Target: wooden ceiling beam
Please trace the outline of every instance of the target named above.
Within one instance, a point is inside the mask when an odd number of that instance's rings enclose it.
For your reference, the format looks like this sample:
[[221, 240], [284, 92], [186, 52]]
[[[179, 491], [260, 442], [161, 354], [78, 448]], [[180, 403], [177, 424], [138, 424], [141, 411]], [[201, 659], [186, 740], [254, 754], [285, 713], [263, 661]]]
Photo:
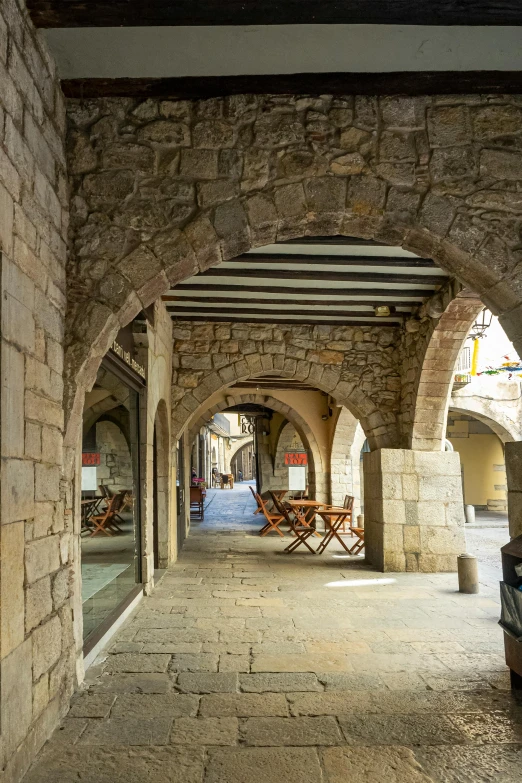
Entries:
[[[224, 318], [231, 316], [240, 316], [247, 318], [251, 315], [257, 316], [264, 315], [268, 321], [273, 317], [278, 317], [281, 313], [281, 307], [277, 308], [267, 309], [252, 307], [244, 302], [240, 307], [233, 309], [223, 308], [221, 312], [219, 308], [215, 308], [196, 305], [192, 306], [167, 306], [167, 311], [173, 315], [183, 315], [189, 313], [206, 314], [210, 315], [214, 314]], [[357, 311], [351, 310], [340, 312], [341, 308], [336, 308], [333, 312], [323, 311], [298, 310], [294, 309], [288, 310], [287, 315], [301, 316], [305, 322], [315, 317], [320, 318], [329, 315], [350, 315], [354, 317], [375, 317], [373, 309], [369, 309]], [[396, 315], [407, 315], [407, 313], [400, 313]]]
[[243, 267], [237, 270], [233, 269], [225, 269], [220, 266], [199, 273], [197, 278], [216, 277], [232, 277], [236, 279], [267, 278], [280, 280], [285, 279], [290, 281], [305, 280], [314, 280], [318, 282], [324, 280], [334, 282], [356, 282], [367, 283], [371, 282], [382, 283], [413, 283], [429, 285], [441, 285], [448, 279], [442, 276], [418, 275], [408, 273], [400, 274], [371, 272], [365, 273], [347, 273], [327, 271], [307, 270], [247, 269]]
[[[330, 289], [320, 288], [305, 288], [297, 290], [288, 286], [264, 285], [238, 285], [217, 283], [209, 284], [183, 283], [176, 286], [175, 291], [208, 292], [215, 294], [219, 292], [236, 292], [241, 293], [245, 296], [254, 296], [258, 292], [263, 293], [291, 295], [297, 293], [301, 293], [312, 296], [325, 296], [329, 291], [336, 295], [353, 296], [359, 292], [363, 297], [380, 296], [393, 300], [394, 296], [421, 298], [429, 297], [434, 293], [434, 289], [411, 289], [363, 288], [359, 289], [354, 287], [344, 288], [338, 287]], [[403, 278], [403, 282], [408, 282], [408, 278]]]
[[27, 0], [27, 5], [35, 26], [44, 28], [61, 27], [157, 26], [335, 24], [465, 25], [522, 25], [522, 8], [519, 0], [433, 0], [428, 3], [410, 0], [353, 0], [349, 2], [337, 0], [282, 0], [267, 3], [260, 0], [198, 0], [115, 0]]
[[439, 268], [431, 259], [394, 257], [386, 256], [355, 256], [296, 254], [287, 254], [249, 253], [229, 260], [225, 264], [247, 264], [252, 265], [277, 263], [282, 264], [305, 264], [351, 266], [386, 266], [398, 268]]
[[[187, 322], [191, 321], [198, 322], [237, 323], [281, 324], [292, 325], [303, 325], [301, 321], [282, 318], [256, 318], [242, 316], [238, 317], [209, 316], [205, 315], [201, 316], [183, 316], [185, 317], [171, 316], [173, 322]], [[396, 316], [391, 316], [394, 320], [390, 321], [382, 318], [374, 318], [374, 320], [368, 320], [358, 321], [347, 319], [328, 320], [324, 319], [311, 322], [310, 321], [305, 325], [352, 326], [358, 327], [367, 326], [385, 326], [391, 328], [400, 326], [400, 317]]]
[[[355, 299], [333, 299], [329, 298], [325, 299], [318, 298], [308, 299], [270, 299], [272, 300], [261, 299], [255, 300], [254, 305], [266, 304], [272, 307], [285, 307], [290, 305], [305, 306], [318, 305], [343, 307], [350, 306], [359, 306], [368, 305], [373, 306], [381, 304], [390, 304], [396, 307], [413, 307], [422, 303], [424, 297], [418, 297], [417, 300], [403, 301], [394, 299], [392, 296], [388, 296], [385, 303], [376, 301], [370, 298], [357, 300]], [[232, 297], [220, 296], [205, 296], [201, 297], [197, 296], [192, 297], [172, 296], [165, 295], [162, 298], [168, 308], [173, 303], [181, 305], [186, 305], [188, 301], [194, 302], [194, 306], [204, 305], [209, 303], [224, 304], [236, 304], [241, 306], [245, 306], [245, 299]], [[295, 294], [294, 290], [291, 294]]]
[[87, 99], [102, 97], [129, 97], [137, 99], [156, 98], [193, 100], [242, 94], [313, 95], [401, 95], [405, 96], [471, 94], [522, 94], [522, 71], [482, 71], [443, 71], [356, 73], [309, 73], [157, 78], [94, 78], [62, 80], [61, 87], [67, 98]]

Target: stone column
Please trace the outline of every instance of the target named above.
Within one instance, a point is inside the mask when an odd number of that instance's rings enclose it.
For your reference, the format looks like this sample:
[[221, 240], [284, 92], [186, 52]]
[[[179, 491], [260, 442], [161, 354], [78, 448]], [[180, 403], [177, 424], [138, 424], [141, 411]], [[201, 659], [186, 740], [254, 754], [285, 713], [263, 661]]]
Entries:
[[409, 571], [436, 572], [457, 571], [457, 555], [465, 551], [463, 499], [459, 456], [457, 452], [426, 452], [401, 449], [382, 449], [364, 454], [365, 538], [367, 560], [378, 569], [384, 571]]
[[514, 538], [522, 534], [522, 441], [510, 442], [505, 444], [505, 458], [507, 479], [509, 531], [510, 537]]

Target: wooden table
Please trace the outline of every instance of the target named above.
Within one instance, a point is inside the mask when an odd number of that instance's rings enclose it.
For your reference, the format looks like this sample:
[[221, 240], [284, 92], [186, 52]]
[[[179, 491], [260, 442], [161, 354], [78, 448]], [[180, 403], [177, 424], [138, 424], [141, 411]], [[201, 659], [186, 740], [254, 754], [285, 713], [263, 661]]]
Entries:
[[[312, 527], [317, 513], [319, 513], [320, 508], [326, 505], [325, 503], [313, 500], [302, 500], [290, 500], [286, 501], [286, 504], [291, 507], [300, 524], [305, 527]], [[317, 531], [313, 531], [316, 536], [320, 537], [320, 533]]]
[[354, 555], [359, 553], [364, 546], [364, 530], [360, 528], [349, 527], [350, 531], [356, 536], [357, 540], [353, 546], [349, 548], [339, 534], [340, 529], [351, 514], [351, 509], [347, 509], [335, 507], [328, 507], [317, 511], [324, 521], [327, 529], [326, 535], [317, 549], [317, 554], [322, 554], [334, 538], [337, 539], [345, 551]]

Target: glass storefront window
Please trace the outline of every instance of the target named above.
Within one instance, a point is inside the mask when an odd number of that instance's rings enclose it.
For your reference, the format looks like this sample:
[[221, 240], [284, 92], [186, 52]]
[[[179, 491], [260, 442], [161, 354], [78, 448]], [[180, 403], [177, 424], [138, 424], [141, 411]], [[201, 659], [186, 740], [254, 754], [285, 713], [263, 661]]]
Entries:
[[100, 369], [93, 390], [86, 395], [84, 414], [84, 436], [82, 452], [82, 511], [81, 556], [84, 640], [100, 627], [129, 595], [140, 581], [139, 454], [139, 393], [128, 385], [104, 363]]

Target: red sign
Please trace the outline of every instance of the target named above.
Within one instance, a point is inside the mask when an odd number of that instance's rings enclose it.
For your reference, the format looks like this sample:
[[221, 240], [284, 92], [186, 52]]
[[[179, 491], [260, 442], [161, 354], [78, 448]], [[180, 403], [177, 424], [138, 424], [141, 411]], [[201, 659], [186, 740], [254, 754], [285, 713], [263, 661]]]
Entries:
[[100, 465], [100, 453], [82, 453], [82, 466], [95, 466]]
[[298, 452], [294, 453], [285, 453], [285, 465], [298, 466], [307, 466], [308, 462], [308, 456], [306, 452]]

